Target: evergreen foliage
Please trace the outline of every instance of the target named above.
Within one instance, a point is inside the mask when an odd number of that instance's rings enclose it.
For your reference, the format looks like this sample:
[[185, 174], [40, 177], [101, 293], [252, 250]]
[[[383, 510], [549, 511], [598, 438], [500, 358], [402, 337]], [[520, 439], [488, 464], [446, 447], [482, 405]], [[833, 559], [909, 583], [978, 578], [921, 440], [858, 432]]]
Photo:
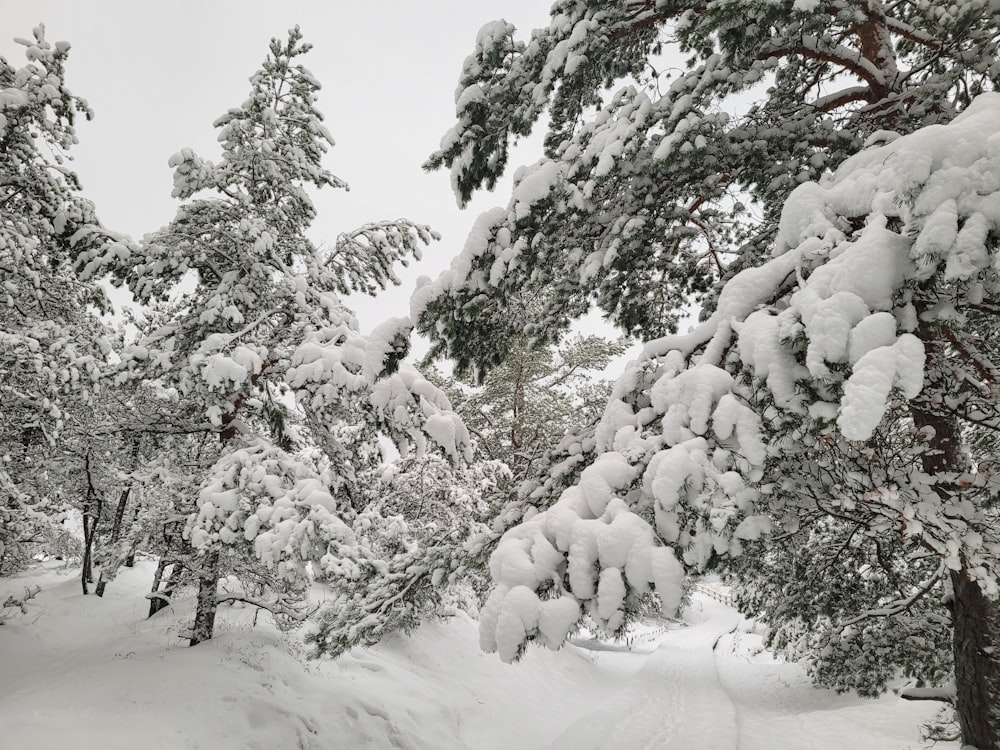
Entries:
[[[1000, 668], [991, 634], [998, 632], [995, 484], [988, 451], [1000, 423], [996, 402], [998, 354], [986, 331], [995, 321], [997, 235], [995, 138], [1000, 74], [1000, 7], [987, 0], [943, 4], [928, 2], [567, 2], [554, 4], [549, 24], [521, 43], [505, 21], [485, 25], [462, 72], [456, 98], [457, 122], [427, 166], [449, 166], [460, 204], [504, 171], [509, 143], [548, 113], [545, 158], [517, 172], [510, 204], [481, 216], [453, 267], [414, 295], [420, 328], [465, 369], [488, 368], [503, 359], [510, 344], [505, 322], [523, 294], [546, 300], [525, 326], [531, 341], [552, 341], [594, 300], [621, 328], [648, 341], [642, 356], [619, 381], [592, 439], [580, 437], [575, 470], [557, 467], [546, 509], [507, 532], [490, 561], [495, 587], [482, 614], [483, 643], [506, 659], [517, 658], [529, 640], [557, 647], [584, 613], [612, 631], [651, 589], [672, 609], [685, 571], [725, 568], [749, 582], [742, 605], [772, 624], [772, 643], [811, 660], [812, 673], [825, 684], [875, 693], [900, 672], [926, 682], [943, 683], [953, 657], [963, 741], [984, 747], [998, 742], [1000, 724], [992, 712]], [[701, 302], [703, 322], [686, 335], [670, 335], [684, 303]], [[673, 47], [688, 56], [682, 71], [658, 74], [662, 51]], [[740, 93], [760, 95], [760, 103], [740, 108]]]
[[568, 432], [594, 424], [600, 416], [610, 391], [610, 382], [596, 379], [594, 374], [605, 369], [614, 357], [621, 355], [625, 349], [625, 340], [612, 341], [596, 335], [574, 335], [555, 345], [547, 347], [532, 347], [523, 335], [511, 346], [508, 357], [487, 373], [480, 384], [442, 380], [458, 413], [477, 439], [476, 447], [482, 457], [507, 463], [519, 481], [535, 474], [545, 452], [559, 443]]
[[0, 58], [0, 306], [0, 400], [4, 404], [0, 419], [0, 570], [9, 571], [37, 552], [66, 552], [66, 534], [59, 524], [64, 512], [79, 504], [80, 497], [61, 485], [56, 475], [64, 474], [69, 460], [61, 440], [75, 440], [92, 429], [91, 411], [112, 347], [109, 333], [96, 314], [109, 308], [103, 290], [94, 282], [88, 260], [95, 256], [128, 254], [128, 244], [102, 227], [90, 202], [79, 196], [79, 181], [68, 165], [68, 152], [76, 143], [76, 118], [92, 116], [87, 104], [66, 87], [64, 77], [69, 44], [48, 42], [42, 26], [37, 26], [30, 40], [19, 39], [28, 62], [19, 68]]
[[[182, 533], [169, 539], [172, 558], [195, 573], [201, 591], [192, 642], [210, 637], [215, 605], [238, 597], [297, 618], [295, 601], [305, 594], [310, 563], [333, 575], [343, 550], [355, 544], [353, 533], [341, 517], [355, 473], [351, 457], [331, 437], [337, 424], [358, 420], [394, 438], [401, 450], [425, 450], [430, 438], [454, 459], [467, 452], [464, 429], [442, 395], [411, 367], [398, 364], [407, 349], [408, 320], [389, 320], [366, 339], [338, 295], [348, 290], [377, 291], [395, 278], [391, 266], [434, 237], [428, 228], [403, 220], [369, 225], [343, 236], [329, 252], [315, 246], [304, 233], [316, 214], [306, 187], [347, 187], [320, 163], [333, 141], [315, 104], [320, 85], [299, 60], [309, 50], [296, 27], [286, 41], [272, 40], [269, 56], [252, 78], [249, 99], [216, 120], [223, 157], [215, 164], [184, 148], [169, 160], [174, 170], [174, 195], [184, 201], [171, 224], [145, 238], [125, 277], [138, 301], [157, 305], [138, 342], [124, 349], [118, 381], [141, 380], [163, 391], [163, 406], [187, 421], [186, 435], [175, 440], [182, 463], [163, 464], [169, 495], [161, 517], [185, 519]], [[216, 593], [217, 582], [231, 574], [265, 592]], [[171, 301], [179, 283], [193, 276], [194, 288]]]
[[[506, 167], [510, 144], [548, 116], [544, 159], [517, 171], [510, 205], [482, 215], [452, 269], [416, 297], [420, 330], [461, 367], [493, 365], [505, 358], [511, 339], [504, 334], [510, 318], [522, 315], [520, 299], [544, 289], [544, 303], [522, 326], [534, 340], [553, 341], [594, 302], [625, 331], [645, 341], [672, 331], [691, 300], [711, 311], [719, 281], [760, 260], [768, 252], [783, 200], [795, 186], [833, 169], [879, 131], [909, 132], [920, 126], [949, 120], [980, 91], [994, 88], [999, 76], [995, 6], [988, 0], [972, 0], [946, 5], [934, 2], [723, 2], [562, 0], [553, 5], [549, 23], [522, 42], [505, 20], [485, 24], [464, 64], [456, 92], [456, 122], [425, 166], [450, 167], [452, 184], [462, 206], [479, 187], [491, 187]], [[671, 69], [680, 54], [687, 57], [682, 70]]]

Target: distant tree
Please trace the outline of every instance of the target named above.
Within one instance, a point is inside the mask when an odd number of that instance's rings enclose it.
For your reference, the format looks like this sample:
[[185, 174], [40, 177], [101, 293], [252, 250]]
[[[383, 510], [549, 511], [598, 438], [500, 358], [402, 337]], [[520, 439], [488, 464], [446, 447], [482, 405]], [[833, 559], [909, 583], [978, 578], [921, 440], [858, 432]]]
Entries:
[[594, 424], [599, 419], [610, 393], [611, 383], [596, 377], [615, 357], [622, 354], [626, 347], [624, 340], [612, 341], [596, 335], [575, 335], [554, 346], [534, 348], [522, 335], [511, 347], [507, 358], [488, 372], [479, 384], [457, 381], [445, 382], [456, 410], [477, 438], [476, 446], [482, 457], [507, 463], [518, 481], [527, 477], [537, 470], [545, 452], [557, 445], [568, 431]]
[[455, 601], [477, 611], [486, 593], [489, 556], [503, 532], [531, 510], [530, 491], [553, 451], [568, 432], [593, 427], [610, 392], [610, 384], [593, 379], [625, 345], [595, 336], [574, 336], [558, 347], [535, 350], [525, 345], [515, 347], [507, 360], [490, 372], [481, 384], [473, 385], [429, 371], [428, 375], [448, 393], [455, 410], [474, 435], [475, 457], [470, 465], [456, 465], [435, 454], [405, 458], [390, 463], [372, 462], [357, 482], [356, 515], [349, 521], [359, 545], [345, 552], [340, 573], [330, 581], [332, 596], [307, 638], [319, 653], [338, 655], [358, 645], [372, 645], [393, 632], [408, 631], [430, 618], [452, 611]]
[[[138, 342], [124, 350], [120, 378], [154, 382], [189, 420], [190, 437], [183, 451], [191, 477], [180, 480], [190, 493], [175, 501], [185, 520], [181, 535], [188, 548], [181, 562], [198, 581], [198, 604], [191, 636], [192, 645], [211, 637], [218, 602], [239, 599], [287, 613], [286, 603], [308, 583], [308, 563], [335, 568], [339, 545], [353, 544], [352, 532], [339, 515], [339, 478], [352, 475], [348, 456], [322, 449], [329, 426], [358, 410], [373, 428], [394, 438], [403, 450], [426, 448], [428, 436], [456, 459], [466, 450], [464, 429], [441, 394], [409, 366], [399, 364], [408, 346], [409, 321], [389, 320], [365, 338], [338, 295], [349, 290], [375, 292], [395, 278], [391, 268], [434, 237], [427, 227], [403, 220], [368, 225], [344, 236], [327, 252], [315, 246], [304, 234], [316, 213], [305, 187], [346, 187], [320, 163], [332, 140], [315, 105], [319, 83], [298, 61], [309, 49], [296, 27], [285, 42], [273, 40], [261, 69], [252, 76], [249, 99], [216, 120], [223, 157], [214, 164], [185, 149], [173, 156], [175, 196], [185, 201], [171, 224], [146, 237], [127, 275], [129, 286], [142, 304], [162, 303]], [[263, 595], [251, 591], [219, 592], [219, 582], [232, 573], [250, 577], [255, 570]], [[193, 275], [194, 289], [167, 303], [178, 282]], [[287, 419], [293, 410], [303, 415], [298, 425]], [[215, 440], [198, 440], [199, 431]]]
[[[545, 159], [517, 173], [510, 205], [482, 216], [450, 270], [418, 291], [419, 327], [464, 368], [487, 368], [505, 358], [510, 342], [503, 327], [520, 295], [543, 292], [548, 303], [525, 327], [532, 341], [552, 341], [595, 300], [623, 329], [648, 341], [639, 362], [618, 381], [601, 424], [569, 454], [587, 456], [571, 487], [553, 481], [546, 509], [507, 533], [493, 557], [496, 587], [482, 615], [483, 641], [511, 660], [531, 638], [556, 647], [584, 611], [613, 631], [652, 586], [669, 607], [677, 602], [683, 571], [729, 566], [758, 583], [742, 602], [775, 624], [775, 643], [811, 657], [817, 678], [876, 692], [897, 669], [939, 683], [951, 659], [940, 650], [950, 626], [962, 742], [983, 748], [1000, 744], [998, 642], [996, 489], [989, 448], [1000, 425], [997, 409], [998, 355], [990, 335], [997, 312], [997, 162], [991, 142], [999, 115], [994, 91], [1000, 81], [1000, 18], [990, 2], [877, 2], [567, 2], [553, 5], [550, 23], [522, 43], [505, 21], [485, 25], [463, 69], [456, 98], [458, 121], [428, 166], [449, 166], [460, 204], [504, 171], [510, 142], [549, 114]], [[704, 321], [688, 335], [671, 335], [684, 302], [701, 302]], [[663, 46], [674, 43], [688, 58], [682, 70], [659, 74]], [[733, 95], [751, 92], [762, 99], [738, 115]], [[879, 658], [884, 662], [871, 677], [860, 673]]]

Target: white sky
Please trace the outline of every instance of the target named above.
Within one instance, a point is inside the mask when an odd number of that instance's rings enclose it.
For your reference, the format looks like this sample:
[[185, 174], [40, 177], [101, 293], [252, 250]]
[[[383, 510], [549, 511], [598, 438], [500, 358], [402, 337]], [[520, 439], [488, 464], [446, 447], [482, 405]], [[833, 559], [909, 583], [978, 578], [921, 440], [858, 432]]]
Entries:
[[[368, 2], [174, 0], [167, 2], [52, 0], [0, 0], [0, 52], [17, 67], [24, 63], [23, 49], [11, 39], [31, 36], [32, 26], [44, 21], [49, 41], [67, 40], [73, 45], [66, 70], [70, 90], [89, 101], [96, 119], [79, 124], [74, 167], [106, 226], [138, 237], [169, 222], [176, 208], [168, 157], [188, 146], [210, 161], [219, 157], [213, 120], [247, 98], [249, 78], [266, 55], [268, 41], [298, 23], [314, 48], [302, 61], [322, 83], [319, 106], [337, 143], [324, 164], [351, 185], [351, 192], [324, 190], [316, 197], [319, 214], [311, 236], [321, 243], [368, 221], [404, 217], [433, 226], [443, 237], [403, 274], [403, 286], [374, 299], [350, 299], [365, 332], [387, 317], [407, 315], [409, 294], [418, 275], [436, 276], [461, 248], [469, 228], [479, 212], [508, 202], [510, 179], [463, 211], [457, 209], [446, 170], [426, 175], [420, 167], [454, 121], [454, 92], [463, 60], [472, 50], [477, 31], [485, 22], [505, 17], [524, 34], [548, 21], [549, 0], [372, 0]], [[511, 159], [511, 169], [541, 156], [538, 137]]]

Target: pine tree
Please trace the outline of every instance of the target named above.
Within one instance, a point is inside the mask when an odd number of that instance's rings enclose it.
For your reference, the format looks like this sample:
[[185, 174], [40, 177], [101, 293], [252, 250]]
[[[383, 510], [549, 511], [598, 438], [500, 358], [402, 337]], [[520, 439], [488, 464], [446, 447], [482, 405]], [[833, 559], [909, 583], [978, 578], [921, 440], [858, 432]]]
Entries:
[[[507, 352], [503, 326], [516, 296], [544, 289], [551, 303], [526, 328], [536, 340], [551, 340], [594, 299], [623, 328], [649, 341], [642, 357], [619, 382], [595, 436], [593, 454], [572, 486], [553, 493], [551, 507], [506, 534], [493, 558], [496, 586], [483, 615], [484, 644], [516, 659], [529, 639], [557, 647], [583, 611], [612, 631], [653, 587], [668, 609], [677, 603], [684, 571], [725, 566], [754, 580], [742, 602], [772, 618], [774, 643], [811, 656], [815, 676], [831, 684], [876, 692], [899, 670], [937, 684], [953, 661], [963, 742], [986, 748], [1000, 743], [998, 633], [995, 484], [989, 447], [1000, 423], [996, 402], [998, 355], [988, 333], [997, 315], [997, 161], [991, 142], [1000, 114], [993, 91], [1000, 80], [1000, 9], [995, 2], [711, 2], [667, 2], [558, 2], [549, 25], [523, 44], [503, 21], [485, 26], [463, 70], [457, 98], [458, 121], [428, 165], [449, 165], [460, 202], [503, 172], [510, 138], [526, 134], [544, 111], [550, 115], [545, 158], [517, 174], [509, 208], [483, 215], [451, 270], [418, 292], [419, 327], [465, 367], [489, 367]], [[689, 58], [682, 73], [659, 76], [655, 70], [663, 44], [675, 42]], [[702, 302], [703, 322], [687, 335], [669, 335], [684, 302]], [[740, 114], [723, 112], [734, 96], [766, 84], [763, 100]], [[852, 582], [811, 597], [808, 591], [829, 576]], [[850, 672], [881, 660], [869, 677]], [[940, 650], [951, 627], [952, 659]]]
[[19, 68], [0, 57], [0, 306], [0, 400], [4, 405], [0, 421], [0, 569], [5, 569], [40, 540], [63, 538], [57, 522], [63, 512], [79, 502], [56, 477], [66, 465], [60, 456], [62, 436], [77, 429], [97, 396], [111, 349], [109, 333], [95, 313], [109, 310], [108, 300], [94, 280], [105, 259], [127, 256], [130, 243], [102, 228], [92, 204], [79, 196], [80, 182], [68, 165], [68, 152], [77, 142], [75, 126], [78, 117], [91, 118], [91, 109], [65, 86], [65, 67], [70, 44], [46, 40], [43, 26], [37, 26], [31, 40], [19, 39], [28, 62]]
[[[425, 450], [429, 436], [455, 459], [466, 451], [467, 436], [444, 397], [411, 367], [400, 362], [408, 347], [409, 320], [393, 318], [364, 338], [338, 294], [352, 290], [374, 292], [393, 280], [392, 264], [418, 252], [434, 235], [427, 227], [403, 220], [371, 224], [343, 236], [329, 252], [316, 247], [304, 233], [316, 214], [306, 187], [347, 187], [320, 163], [333, 141], [315, 104], [320, 85], [299, 60], [309, 49], [296, 27], [284, 42], [274, 39], [261, 69], [252, 76], [249, 99], [216, 120], [223, 157], [213, 164], [186, 148], [171, 157], [175, 196], [184, 201], [172, 223], [147, 237], [126, 278], [138, 301], [160, 305], [140, 341], [124, 350], [120, 379], [137, 378], [156, 384], [188, 424], [192, 436], [183, 447], [194, 475], [181, 481], [190, 493], [178, 499], [186, 522], [181, 536], [190, 549], [181, 562], [198, 579], [199, 593], [191, 644], [211, 637], [217, 603], [238, 598], [295, 616], [287, 605], [306, 587], [309, 562], [335, 570], [340, 547], [353, 545], [351, 530], [338, 515], [342, 485], [353, 473], [349, 457], [329, 447], [329, 427], [360, 408], [369, 426], [394, 438], [402, 449]], [[219, 580], [230, 574], [252, 579], [270, 595], [218, 592]], [[179, 281], [193, 274], [195, 289], [169, 300]]]
[[336, 576], [329, 579], [331, 597], [305, 639], [315, 647], [317, 654], [339, 655], [354, 647], [373, 645], [394, 632], [407, 632], [429, 619], [452, 614], [458, 606], [475, 613], [485, 593], [487, 580], [482, 540], [488, 536], [491, 501], [509, 494], [513, 481], [509, 470], [503, 462], [483, 460], [456, 464], [430, 452], [420, 457], [407, 457], [388, 464], [373, 465], [359, 477], [360, 509], [349, 523], [358, 543], [343, 555]]
[[[427, 163], [428, 168], [448, 167], [460, 206], [480, 187], [492, 187], [505, 169], [511, 142], [529, 133], [544, 113], [548, 115], [544, 159], [517, 171], [510, 204], [480, 217], [454, 267], [417, 296], [421, 330], [462, 367], [496, 364], [506, 356], [508, 322], [521, 316], [520, 300], [545, 290], [544, 305], [523, 326], [532, 337], [551, 342], [595, 302], [622, 329], [645, 341], [672, 331], [691, 300], [711, 309], [719, 280], [767, 255], [784, 198], [796, 186], [834, 168], [880, 130], [903, 132], [952, 118], [977, 92], [995, 87], [997, 76], [997, 9], [990, 0], [966, 0], [945, 5], [927, 0], [892, 4], [864, 1], [826, 3], [756, 0], [694, 4], [682, 0], [564, 1], [553, 4], [550, 22], [523, 42], [505, 20], [485, 24], [463, 68], [456, 91], [456, 122]], [[679, 55], [688, 56], [681, 72], [671, 72]], [[741, 94], [764, 99], [747, 108]]]
[[597, 379], [595, 373], [605, 369], [613, 358], [623, 353], [626, 345], [623, 339], [612, 341], [596, 335], [573, 335], [553, 346], [532, 348], [523, 335], [512, 345], [506, 359], [486, 373], [480, 384], [456, 379], [441, 379], [457, 412], [476, 437], [477, 454], [485, 459], [501, 461], [508, 465], [518, 482], [539, 472], [545, 452], [557, 445], [567, 433], [594, 424], [599, 418], [610, 392], [610, 382]]
[[[549, 458], [548, 452], [569, 432], [593, 426], [610, 391], [609, 384], [591, 379], [595, 370], [603, 369], [611, 357], [624, 351], [624, 343], [595, 336], [574, 336], [557, 347], [534, 349], [522, 344], [478, 386], [439, 376], [434, 378], [449, 395], [456, 411], [476, 438], [473, 463], [456, 465], [435, 454], [402, 458], [391, 463], [370, 462], [356, 482], [355, 515], [349, 522], [359, 544], [344, 554], [341, 571], [330, 582], [332, 597], [307, 638], [319, 653], [338, 655], [357, 645], [372, 645], [394, 631], [409, 631], [425, 620], [453, 610], [454, 603], [476, 612], [485, 598], [489, 556], [504, 531], [533, 509], [530, 495]], [[365, 454], [364, 441], [341, 437], [339, 442], [352, 445], [355, 455]]]

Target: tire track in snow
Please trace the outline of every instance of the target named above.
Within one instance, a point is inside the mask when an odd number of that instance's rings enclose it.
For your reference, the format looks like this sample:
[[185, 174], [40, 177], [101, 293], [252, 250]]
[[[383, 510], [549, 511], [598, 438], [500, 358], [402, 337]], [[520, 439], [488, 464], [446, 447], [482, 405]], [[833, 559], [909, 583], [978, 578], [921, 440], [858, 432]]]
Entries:
[[[735, 707], [724, 689], [717, 670], [713, 647], [720, 637], [734, 628], [740, 618], [736, 612], [702, 595], [696, 595], [692, 600], [688, 627], [667, 633], [643, 666], [626, 685], [595, 711], [576, 720], [549, 746], [549, 750], [686, 750], [696, 747], [717, 748], [737, 748], [739, 734]], [[642, 658], [635, 654], [602, 654], [600, 659], [621, 658]]]

